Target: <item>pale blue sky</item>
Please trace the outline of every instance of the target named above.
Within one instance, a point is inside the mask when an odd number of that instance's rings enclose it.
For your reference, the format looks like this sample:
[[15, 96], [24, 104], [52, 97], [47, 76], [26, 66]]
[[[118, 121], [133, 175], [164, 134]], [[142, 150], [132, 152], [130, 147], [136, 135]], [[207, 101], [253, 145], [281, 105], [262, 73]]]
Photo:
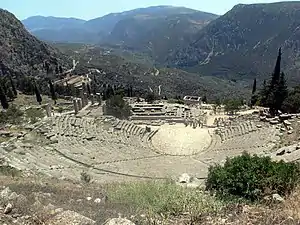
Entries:
[[275, 1], [265, 0], [0, 0], [0, 7], [8, 10], [16, 15], [20, 19], [24, 19], [30, 16], [40, 15], [44, 16], [73, 17], [84, 19], [90, 19], [102, 16], [112, 12], [119, 12], [136, 8], [160, 5], [164, 5], [183, 6], [203, 11], [215, 13], [220, 15], [223, 14], [229, 10], [235, 5], [239, 3], [249, 4], [252, 3], [269, 3]]

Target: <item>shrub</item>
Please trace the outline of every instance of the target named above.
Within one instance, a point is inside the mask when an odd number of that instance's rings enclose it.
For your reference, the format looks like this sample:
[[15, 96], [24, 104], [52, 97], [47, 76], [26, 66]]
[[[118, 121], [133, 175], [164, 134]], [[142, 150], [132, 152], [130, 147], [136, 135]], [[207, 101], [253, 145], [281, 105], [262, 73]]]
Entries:
[[127, 118], [131, 115], [130, 106], [123, 100], [122, 96], [118, 95], [114, 95], [116, 96], [113, 96], [109, 99], [106, 102], [106, 114], [114, 116], [120, 119], [129, 119]]
[[0, 114], [0, 124], [10, 123], [13, 124], [19, 124], [22, 120], [23, 112], [18, 108], [14, 105], [10, 105], [8, 109], [5, 111], [1, 111]]
[[260, 157], [256, 155], [250, 156], [248, 153], [244, 153], [240, 156], [229, 159], [228, 157], [223, 167], [220, 165], [210, 166], [208, 176], [206, 183], [206, 188], [209, 190], [213, 190], [222, 197], [231, 196], [243, 197], [251, 201], [258, 200], [268, 194], [277, 193], [281, 195], [289, 194], [294, 188], [299, 178], [299, 165], [295, 163], [286, 163], [283, 161], [278, 162], [272, 161], [270, 157]]
[[30, 123], [34, 123], [38, 122], [38, 120], [44, 117], [44, 114], [42, 109], [38, 108], [28, 108], [26, 111], [26, 116], [30, 121]]
[[81, 171], [80, 177], [82, 182], [86, 183], [90, 183], [91, 179], [91, 177], [87, 172], [83, 171], [82, 173]]

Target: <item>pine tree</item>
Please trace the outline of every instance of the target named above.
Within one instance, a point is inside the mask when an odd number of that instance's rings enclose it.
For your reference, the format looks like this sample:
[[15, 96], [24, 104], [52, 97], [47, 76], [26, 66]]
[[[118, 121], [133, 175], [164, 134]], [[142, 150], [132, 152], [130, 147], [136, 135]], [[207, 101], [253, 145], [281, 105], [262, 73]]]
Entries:
[[55, 89], [53, 84], [51, 80], [49, 80], [49, 85], [50, 89], [51, 97], [54, 102], [55, 105], [56, 103], [57, 98]]
[[34, 89], [36, 97], [36, 99], [39, 104], [40, 106], [42, 102], [42, 96], [41, 98], [40, 92], [36, 84], [35, 83]]
[[9, 106], [8, 103], [6, 96], [2, 87], [1, 85], [0, 87], [0, 101], [3, 108], [4, 109], [8, 109]]

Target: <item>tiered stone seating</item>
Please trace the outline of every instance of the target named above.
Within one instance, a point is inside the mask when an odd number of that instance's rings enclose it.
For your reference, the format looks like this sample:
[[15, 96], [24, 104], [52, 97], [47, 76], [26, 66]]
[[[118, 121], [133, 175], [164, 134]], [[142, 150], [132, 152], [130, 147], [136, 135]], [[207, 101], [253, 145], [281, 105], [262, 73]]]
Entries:
[[247, 134], [251, 132], [255, 132], [257, 129], [256, 124], [255, 126], [254, 122], [243, 122], [229, 127], [221, 128], [219, 134], [221, 138], [222, 141], [226, 141], [227, 140], [235, 137], [240, 136]]

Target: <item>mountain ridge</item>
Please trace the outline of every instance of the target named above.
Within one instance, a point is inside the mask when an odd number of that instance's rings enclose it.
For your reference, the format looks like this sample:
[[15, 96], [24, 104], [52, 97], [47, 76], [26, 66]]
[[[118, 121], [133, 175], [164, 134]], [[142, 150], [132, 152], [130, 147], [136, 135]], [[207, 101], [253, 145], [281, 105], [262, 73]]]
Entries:
[[190, 71], [197, 71], [202, 74], [216, 76], [228, 79], [242, 79], [246, 78], [251, 80], [255, 77], [262, 79], [266, 79], [268, 73], [272, 72], [278, 48], [282, 46], [283, 52], [283, 68], [289, 75], [288, 77], [291, 82], [296, 82], [300, 77], [297, 71], [299, 67], [298, 58], [300, 53], [298, 49], [300, 33], [299, 27], [300, 21], [300, 2], [286, 2], [259, 4], [252, 4], [248, 5], [242, 4], [234, 6], [230, 11], [213, 21], [201, 30], [193, 37], [191, 41], [182, 48], [177, 49], [166, 57], [166, 64], [172, 67], [176, 67]]
[[[201, 14], [203, 19], [213, 19], [217, 17], [217, 15], [183, 7], [159, 6], [152, 6], [154, 7], [140, 8], [126, 11], [119, 13], [112, 13], [86, 21], [82, 20], [77, 21], [76, 18], [68, 18], [72, 19], [73, 25], [66, 30], [66, 26], [57, 25], [54, 20], [58, 21], [63, 24], [65, 23], [64, 19], [60, 17], [30, 17], [22, 21], [25, 26], [32, 34], [45, 41], [56, 42], [66, 42], [96, 44], [101, 43], [110, 39], [109, 36], [115, 27], [115, 25], [123, 20], [132, 19], [130, 18], [141, 19], [144, 17], [159, 19], [162, 21], [170, 16], [177, 15], [188, 15], [196, 13]], [[78, 32], [82, 34], [76, 39]], [[48, 21], [52, 26], [43, 21]], [[84, 38], [87, 36], [91, 37], [88, 39]], [[60, 38], [61, 35], [64, 38]]]

